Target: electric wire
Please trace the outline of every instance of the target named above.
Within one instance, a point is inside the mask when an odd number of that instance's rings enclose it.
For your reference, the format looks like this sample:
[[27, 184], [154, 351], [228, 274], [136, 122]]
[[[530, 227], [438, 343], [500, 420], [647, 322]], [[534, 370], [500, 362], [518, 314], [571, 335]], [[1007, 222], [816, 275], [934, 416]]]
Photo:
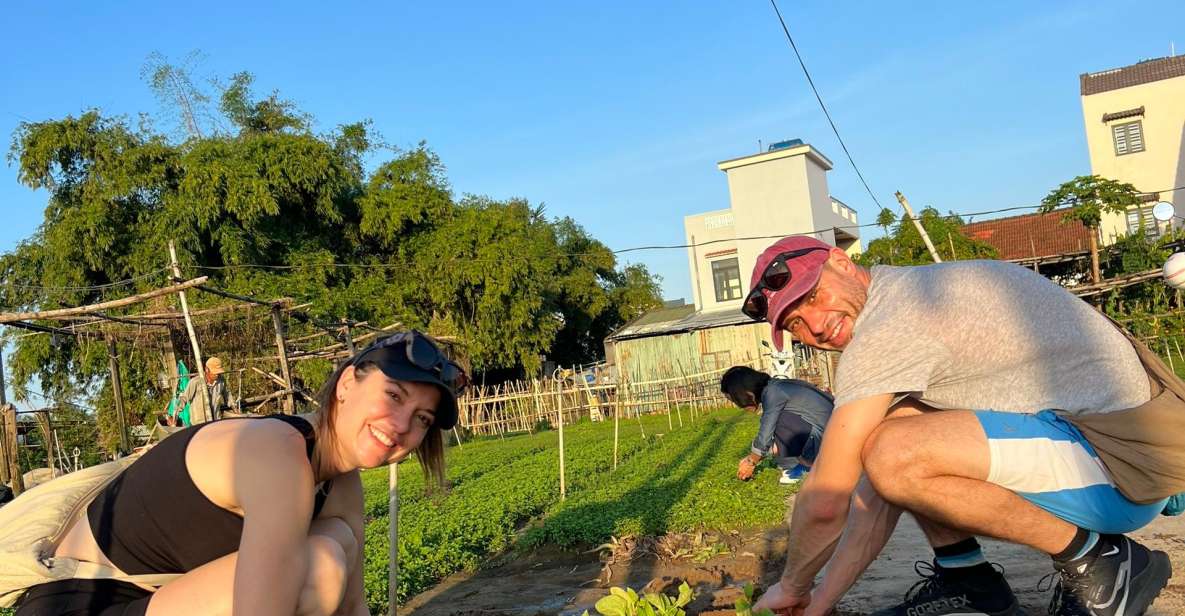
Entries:
[[33, 285], [18, 283], [5, 283], [9, 286], [22, 289], [31, 290], [72, 291], [91, 291], [102, 290], [124, 286], [158, 275], [171, 269], [167, 266], [165, 267], [126, 279], [98, 285], [74, 286], [49, 286]]
[[[204, 271], [220, 271], [244, 269], [290, 271], [322, 268], [392, 270], [411, 270], [411, 266], [404, 263], [332, 263], [288, 264], [284, 265], [247, 263], [220, 265], [181, 265], [182, 269]], [[607, 250], [609, 254], [617, 255], [645, 251], [695, 248], [729, 242], [782, 239], [786, 234], [775, 234], [724, 238], [691, 243], [652, 245], [646, 245]], [[971, 212], [940, 214], [939, 218], [949, 220], [1041, 208], [1042, 204], [1030, 204]], [[124, 284], [169, 271], [169, 266], [161, 269], [121, 281], [88, 287], [61, 287], [9, 284], [45, 290], [100, 289]], [[818, 235], [829, 231], [862, 229], [882, 226], [875, 223], [856, 224], [832, 226], [801, 232], [796, 235]], [[592, 252], [566, 252], [552, 253], [558, 257], [583, 257], [604, 255], [604, 251]], [[1147, 192], [1142, 194], [1167, 193], [1185, 190], [1185, 185], [1172, 188]], [[503, 262], [509, 258], [530, 258], [523, 255], [500, 255], [496, 261]], [[481, 261], [466, 259], [470, 262]]]
[[819, 93], [800, 53], [779, 10], [775, 0], [770, 1], [787, 39], [818, 102], [825, 116], [843, 151], [869, 195], [880, 209], [885, 209], [870, 188], [864, 176], [852, 156], [846, 144], [841, 136], [833, 119]]

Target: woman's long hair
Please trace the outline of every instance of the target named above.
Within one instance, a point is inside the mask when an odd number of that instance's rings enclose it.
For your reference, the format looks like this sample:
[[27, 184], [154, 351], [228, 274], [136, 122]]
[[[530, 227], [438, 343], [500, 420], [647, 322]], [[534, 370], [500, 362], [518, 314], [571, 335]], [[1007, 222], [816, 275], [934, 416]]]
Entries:
[[[336, 394], [336, 386], [346, 368], [352, 364], [346, 359], [329, 377], [315, 396], [319, 409], [317, 415], [316, 428], [319, 441], [327, 440], [333, 447], [337, 447], [335, 424], [338, 410], [338, 402]], [[444, 459], [444, 442], [442, 430], [434, 424], [428, 428], [422, 441], [414, 451], [424, 473], [427, 486], [443, 487], [444, 483], [445, 464]], [[377, 363], [367, 361], [355, 367], [355, 378], [361, 380], [377, 368]], [[320, 463], [320, 452], [313, 464], [316, 469]]]
[[744, 365], [731, 367], [722, 374], [720, 384], [721, 392], [740, 408], [752, 406], [759, 404], [762, 394], [770, 379], [769, 375]]

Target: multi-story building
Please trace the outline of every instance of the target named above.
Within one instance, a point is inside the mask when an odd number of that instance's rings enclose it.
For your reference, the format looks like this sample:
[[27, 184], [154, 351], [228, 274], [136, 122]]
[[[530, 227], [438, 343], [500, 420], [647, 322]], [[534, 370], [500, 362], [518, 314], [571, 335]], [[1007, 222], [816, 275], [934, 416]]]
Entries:
[[1146, 205], [1131, 209], [1125, 215], [1107, 214], [1100, 225], [1101, 239], [1104, 244], [1112, 243], [1116, 237], [1139, 230], [1142, 223], [1147, 234], [1158, 234], [1165, 229], [1152, 218], [1151, 209], [1159, 200], [1175, 204], [1179, 215], [1185, 215], [1185, 56], [1173, 56], [1139, 62], [1133, 65], [1080, 75], [1081, 99], [1092, 174], [1129, 183], [1145, 194]]
[[[759, 363], [765, 350], [760, 343], [769, 339], [769, 325], [751, 321], [740, 310], [757, 256], [777, 238], [795, 234], [810, 234], [854, 254], [861, 250], [856, 211], [829, 194], [826, 173], [833, 165], [821, 152], [798, 139], [774, 144], [766, 151], [721, 162], [716, 166], [727, 175], [730, 197], [729, 208], [687, 216], [684, 222], [694, 303], [675, 302], [624, 325], [606, 340], [606, 357], [627, 378], [638, 381], [720, 369], [739, 363]], [[799, 348], [801, 376], [829, 386], [831, 360]]]
[[768, 151], [720, 162], [717, 167], [726, 174], [730, 193], [730, 208], [687, 216], [684, 221], [694, 302], [698, 311], [739, 310], [757, 256], [773, 241], [770, 237], [810, 233], [853, 254], [861, 250], [856, 211], [829, 195], [826, 173], [833, 165], [822, 153], [799, 139], [772, 145]]

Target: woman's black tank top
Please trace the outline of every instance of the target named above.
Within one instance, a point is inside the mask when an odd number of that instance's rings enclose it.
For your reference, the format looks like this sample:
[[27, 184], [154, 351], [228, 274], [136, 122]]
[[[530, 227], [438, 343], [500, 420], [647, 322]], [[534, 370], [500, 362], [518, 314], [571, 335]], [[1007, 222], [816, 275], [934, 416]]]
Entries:
[[[239, 550], [244, 518], [213, 503], [200, 492], [189, 475], [185, 461], [186, 451], [191, 440], [207, 423], [185, 429], [161, 441], [130, 466], [91, 502], [87, 510], [91, 531], [99, 547], [115, 566], [129, 574], [164, 573], [183, 573]], [[307, 453], [311, 462], [315, 438], [313, 426], [302, 418], [285, 415], [273, 415], [262, 418], [284, 421], [301, 432], [305, 439]], [[323, 506], [331, 484], [327, 482], [315, 494], [314, 519]]]

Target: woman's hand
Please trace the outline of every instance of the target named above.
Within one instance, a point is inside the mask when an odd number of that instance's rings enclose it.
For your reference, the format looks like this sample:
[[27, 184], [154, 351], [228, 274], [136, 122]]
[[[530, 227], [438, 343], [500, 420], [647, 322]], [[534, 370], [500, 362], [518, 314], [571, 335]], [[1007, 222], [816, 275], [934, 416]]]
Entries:
[[742, 481], [746, 481], [750, 479], [755, 471], [756, 465], [749, 456], [745, 456], [739, 461], [737, 474], [737, 478]]

